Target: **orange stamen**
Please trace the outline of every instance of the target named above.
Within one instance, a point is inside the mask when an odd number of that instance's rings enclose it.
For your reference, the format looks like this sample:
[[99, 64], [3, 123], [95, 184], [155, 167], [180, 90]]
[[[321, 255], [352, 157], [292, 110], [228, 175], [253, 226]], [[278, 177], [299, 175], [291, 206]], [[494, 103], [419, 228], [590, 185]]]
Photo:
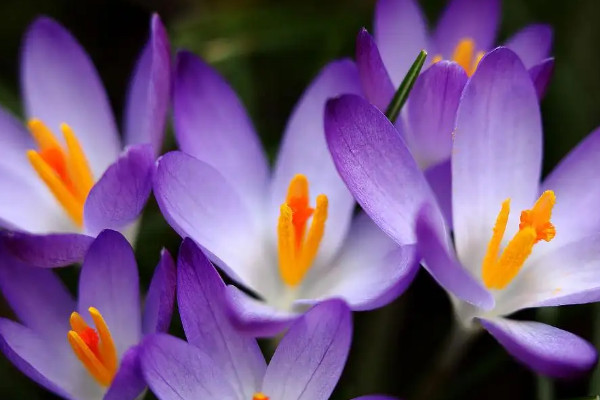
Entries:
[[252, 400], [269, 400], [269, 397], [260, 392], [254, 394]]
[[510, 200], [504, 201], [493, 230], [493, 235], [489, 242], [487, 251], [482, 263], [482, 280], [489, 289], [502, 289], [508, 285], [518, 273], [531, 253], [535, 244], [541, 240], [549, 241], [553, 239], [556, 233], [554, 225], [550, 222], [552, 210], [555, 203], [555, 195], [553, 191], [546, 191], [537, 200], [532, 209], [521, 211], [519, 230], [509, 242], [499, 256], [500, 248], [508, 220]]
[[[452, 56], [452, 60], [462, 66], [469, 77], [474, 73], [480, 61], [485, 54], [485, 52], [481, 51], [475, 53], [475, 43], [473, 39], [465, 38], [460, 40], [456, 47]], [[443, 59], [442, 55], [438, 53], [432, 60], [432, 64], [435, 64]]]
[[68, 333], [67, 338], [75, 354], [92, 377], [100, 384], [104, 386], [110, 385], [118, 369], [118, 362], [117, 351], [114, 342], [106, 324], [101, 314], [97, 309], [90, 307], [89, 311], [96, 327], [96, 330], [88, 326], [81, 316], [76, 312], [71, 313], [70, 324], [72, 329]]
[[[315, 210], [309, 206], [309, 187], [307, 178], [303, 175], [299, 174], [294, 177], [290, 183], [286, 200], [281, 207], [277, 230], [278, 234], [278, 247], [280, 275], [285, 283], [291, 286], [297, 286], [302, 280], [310, 268], [317, 254], [324, 232], [328, 207], [328, 198], [324, 195], [318, 195]], [[306, 234], [308, 220], [312, 215], [312, 221]]]
[[80, 228], [83, 224], [83, 207], [88, 194], [94, 183], [93, 176], [82, 148], [71, 128], [65, 124], [60, 125], [67, 146], [63, 147], [48, 127], [39, 120], [33, 119], [28, 122], [29, 129], [40, 150], [28, 150], [27, 156], [32, 166], [67, 213]]

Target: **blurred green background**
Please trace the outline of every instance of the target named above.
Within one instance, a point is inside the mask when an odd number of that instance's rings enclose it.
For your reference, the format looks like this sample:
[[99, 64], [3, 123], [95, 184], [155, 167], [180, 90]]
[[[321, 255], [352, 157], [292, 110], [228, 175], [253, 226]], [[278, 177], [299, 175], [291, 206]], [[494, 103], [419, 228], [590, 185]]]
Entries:
[[[174, 48], [186, 48], [200, 54], [227, 77], [246, 105], [270, 157], [274, 157], [288, 114], [304, 88], [321, 67], [333, 58], [353, 57], [355, 36], [361, 25], [371, 29], [374, 0], [306, 0], [302, 1], [232, 0], [193, 1], [188, 0], [90, 1], [4, 0], [0, 3], [0, 14], [3, 18], [0, 34], [0, 104], [20, 115], [18, 57], [21, 35], [35, 16], [45, 13], [60, 21], [76, 36], [91, 55], [106, 86], [115, 111], [120, 117], [129, 75], [138, 52], [146, 39], [150, 12], [159, 11], [168, 29]], [[430, 381], [438, 353], [442, 350], [449, 330], [452, 310], [445, 294], [425, 273], [420, 273], [414, 285], [396, 302], [380, 310], [355, 315], [355, 338], [349, 362], [333, 398], [344, 399], [367, 393], [383, 393], [412, 398], [425, 382], [434, 389], [428, 399], [559, 399], [580, 398], [600, 392], [600, 374], [589, 375], [573, 381], [552, 381], [540, 378], [515, 362], [491, 337], [482, 334], [462, 356], [462, 360], [444, 382], [434, 383]], [[550, 23], [555, 30], [556, 71], [548, 93], [542, 104], [545, 129], [545, 172], [549, 171], [571, 148], [600, 123], [600, 23], [600, 0], [553, 1], [543, 0], [504, 0], [499, 43], [517, 30], [532, 22]], [[163, 245], [176, 255], [179, 239], [162, 220], [153, 201], [145, 213], [137, 250], [143, 282], [147, 283]], [[519, 313], [516, 318], [539, 318], [592, 340], [600, 335], [600, 307], [588, 305]], [[29, 381], [0, 356], [0, 399], [49, 399], [54, 397]], [[446, 2], [442, 0], [422, 0], [422, 5], [430, 21], [435, 21]], [[73, 268], [60, 271], [71, 287], [75, 287], [77, 272]], [[175, 317], [173, 331], [182, 333]], [[11, 315], [4, 304], [0, 314]], [[166, 147], [174, 148], [171, 134]]]

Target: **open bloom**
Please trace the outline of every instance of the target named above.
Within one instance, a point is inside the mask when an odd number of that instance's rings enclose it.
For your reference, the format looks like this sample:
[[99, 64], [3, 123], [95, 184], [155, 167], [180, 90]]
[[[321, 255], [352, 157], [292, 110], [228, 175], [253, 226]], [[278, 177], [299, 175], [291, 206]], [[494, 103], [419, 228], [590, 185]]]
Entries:
[[167, 221], [181, 236], [193, 238], [229, 276], [255, 293], [263, 301], [258, 301], [231, 286], [230, 292], [232, 316], [241, 328], [258, 335], [272, 335], [282, 330], [310, 304], [331, 297], [342, 297], [356, 310], [370, 309], [391, 301], [406, 287], [416, 272], [412, 246], [397, 246], [364, 215], [352, 219], [355, 202], [337, 173], [326, 147], [323, 126], [324, 105], [328, 98], [344, 93], [359, 93], [358, 75], [354, 64], [348, 60], [334, 62], [326, 67], [310, 86], [297, 106], [288, 124], [273, 176], [269, 172], [267, 162], [251, 123], [235, 93], [214, 70], [190, 53], [183, 52], [178, 55], [174, 88], [174, 116], [176, 137], [182, 152], [172, 152], [159, 159], [154, 179], [154, 188], [157, 201]]
[[[140, 357], [143, 374], [151, 390], [162, 400], [180, 399], [187, 400], [205, 399], [252, 400], [281, 399], [292, 400], [297, 399], [324, 400], [328, 399], [341, 374], [349, 352], [352, 333], [351, 312], [342, 300], [329, 300], [315, 306], [301, 318], [294, 322], [280, 343], [268, 366], [255, 339], [246, 336], [234, 329], [227, 315], [227, 288], [209, 260], [192, 240], [186, 238], [181, 247], [177, 264], [177, 298], [183, 326], [188, 342], [165, 334], [151, 335], [141, 345]], [[382, 399], [382, 397], [364, 397], [363, 399]]]
[[377, 109], [356, 96], [346, 96], [328, 103], [326, 114], [327, 138], [336, 166], [360, 204], [379, 226], [398, 242], [416, 241], [425, 266], [436, 280], [451, 293], [459, 321], [465, 329], [486, 329], [517, 359], [544, 374], [565, 376], [586, 370], [595, 364], [596, 352], [592, 346], [575, 335], [541, 323], [511, 320], [504, 317], [524, 308], [593, 302], [600, 300], [600, 216], [592, 211], [600, 199], [600, 191], [595, 172], [600, 142], [600, 131], [594, 132], [581, 144], [540, 184], [542, 149], [542, 132], [539, 105], [533, 84], [525, 67], [513, 51], [499, 47], [485, 56], [465, 88], [458, 110], [452, 154], [452, 182], [453, 242], [449, 239], [439, 210], [402, 138], [391, 123]]
[[145, 334], [166, 331], [170, 323], [175, 291], [175, 265], [168, 252], [164, 251], [154, 274], [146, 300], [143, 317], [140, 313], [140, 298], [137, 267], [132, 248], [122, 235], [114, 231], [105, 230], [95, 239], [86, 255], [80, 274], [78, 299], [76, 303], [53, 271], [22, 264], [0, 249], [0, 289], [21, 323], [0, 318], [0, 347], [8, 359], [27, 376], [49, 390], [67, 399], [107, 399], [124, 400], [137, 398], [145, 386], [139, 367], [139, 343]]
[[126, 104], [123, 142], [119, 135], [107, 96], [91, 60], [76, 40], [58, 23], [46, 17], [37, 18], [27, 31], [22, 48], [21, 78], [27, 129], [4, 110], [0, 110], [0, 129], [3, 143], [0, 160], [0, 223], [3, 228], [16, 232], [7, 239], [11, 249], [17, 256], [30, 263], [46, 266], [64, 265], [80, 260], [93, 239], [102, 229], [110, 228], [134, 235], [136, 221], [151, 191], [151, 176], [154, 160], [161, 146], [170, 90], [170, 50], [165, 30], [158, 16], [154, 15], [151, 20], [150, 38], [142, 52], [133, 73]]

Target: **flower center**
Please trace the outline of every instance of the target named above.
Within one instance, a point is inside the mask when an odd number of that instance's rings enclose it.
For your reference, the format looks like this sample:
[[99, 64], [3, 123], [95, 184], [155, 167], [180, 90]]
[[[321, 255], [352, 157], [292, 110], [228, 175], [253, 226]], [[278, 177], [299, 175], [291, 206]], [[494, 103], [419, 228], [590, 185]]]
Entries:
[[[304, 175], [298, 174], [291, 180], [288, 190], [286, 200], [281, 206], [277, 229], [278, 237], [278, 250], [280, 274], [283, 281], [290, 286], [298, 286], [312, 265], [317, 253], [324, 232], [328, 209], [328, 197], [322, 194], [318, 195], [316, 199], [316, 206], [313, 210], [309, 205], [309, 184], [307, 179]], [[312, 220], [307, 232], [308, 219], [312, 216]]]
[[116, 348], [110, 332], [100, 312], [95, 307], [90, 307], [88, 310], [97, 329], [90, 328], [82, 317], [76, 312], [71, 313], [70, 324], [72, 329], [68, 333], [67, 338], [75, 354], [92, 377], [102, 386], [109, 386], [111, 383], [118, 369], [118, 361]]
[[[485, 52], [481, 51], [475, 53], [475, 41], [469, 38], [465, 38], [460, 40], [455, 49], [451, 60], [462, 66], [469, 78], [474, 73], [480, 61], [485, 54]], [[441, 55], [437, 55], [433, 58], [432, 63], [437, 63], [443, 59]]]
[[550, 221], [552, 210], [556, 199], [553, 191], [548, 190], [541, 195], [532, 208], [521, 212], [519, 230], [500, 254], [501, 243], [504, 235], [510, 211], [510, 199], [505, 200], [497, 217], [492, 236], [488, 244], [487, 251], [482, 263], [482, 279], [488, 289], [503, 289], [514, 279], [531, 253], [535, 244], [541, 240], [548, 242], [554, 238], [556, 233], [555, 227]]
[[66, 147], [62, 145], [47, 126], [39, 120], [33, 119], [28, 122], [29, 129], [38, 146], [39, 150], [27, 150], [27, 157], [40, 178], [46, 185], [69, 216], [79, 227], [83, 226], [83, 209], [85, 201], [94, 183], [94, 179], [81, 145], [71, 128], [66, 124], [61, 124], [60, 128], [63, 134]]
[[258, 392], [254, 394], [252, 400], [269, 400], [269, 397], [268, 397], [261, 392]]

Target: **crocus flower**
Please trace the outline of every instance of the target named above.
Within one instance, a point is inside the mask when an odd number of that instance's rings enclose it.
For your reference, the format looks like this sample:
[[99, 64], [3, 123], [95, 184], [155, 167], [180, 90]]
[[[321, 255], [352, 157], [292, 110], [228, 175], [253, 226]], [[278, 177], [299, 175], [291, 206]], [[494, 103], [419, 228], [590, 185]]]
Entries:
[[0, 289], [21, 323], [0, 318], [0, 347], [5, 355], [19, 370], [45, 388], [66, 399], [113, 399], [124, 400], [137, 398], [145, 386], [139, 365], [139, 343], [144, 335], [167, 330], [170, 322], [175, 292], [175, 265], [168, 252], [163, 251], [151, 282], [142, 316], [140, 312], [140, 298], [137, 267], [131, 246], [123, 236], [115, 231], [105, 230], [90, 245], [81, 268], [77, 302], [73, 298], [53, 271], [23, 264], [0, 248]]
[[[236, 400], [297, 399], [324, 400], [328, 399], [342, 372], [350, 347], [352, 332], [351, 312], [344, 302], [336, 299], [328, 300], [315, 306], [301, 318], [295, 321], [281, 341], [268, 366], [255, 339], [241, 334], [232, 326], [227, 314], [227, 288], [209, 260], [192, 240], [186, 238], [181, 247], [177, 264], [177, 298], [183, 326], [188, 342], [165, 334], [150, 335], [141, 345], [140, 357], [143, 374], [150, 388], [161, 400], [182, 399], [221, 399]], [[365, 397], [374, 400], [379, 397]]]
[[21, 59], [21, 84], [28, 129], [8, 113], [0, 109], [0, 130], [3, 142], [0, 159], [0, 223], [3, 228], [16, 232], [7, 239], [15, 255], [28, 262], [44, 266], [58, 266], [80, 261], [92, 240], [102, 229], [110, 228], [134, 235], [137, 219], [151, 191], [151, 176], [154, 159], [161, 147], [170, 91], [170, 50], [165, 30], [158, 16], [151, 18], [150, 37], [140, 56], [131, 79], [124, 117], [124, 136], [121, 140], [108, 99], [97, 72], [88, 56], [76, 40], [58, 23], [46, 17], [39, 18], [29, 27], [23, 43]]
[[182, 152], [171, 152], [159, 159], [154, 177], [154, 189], [158, 204], [169, 224], [182, 236], [193, 238], [230, 277], [256, 294], [261, 302], [231, 286], [230, 295], [232, 315], [240, 328], [257, 335], [272, 335], [280, 331], [312, 303], [331, 297], [342, 297], [355, 310], [366, 310], [385, 304], [402, 292], [415, 274], [414, 247], [397, 246], [364, 215], [352, 219], [355, 202], [337, 173], [326, 147], [323, 126], [324, 105], [328, 98], [344, 93], [359, 93], [358, 76], [355, 65], [347, 60], [334, 62], [326, 67], [306, 91], [289, 121], [273, 175], [269, 173], [267, 162], [251, 123], [235, 93], [214, 70], [190, 53], [181, 52], [177, 59], [174, 88], [174, 120], [176, 137]]
[[[366, 96], [381, 109], [385, 110], [393, 94], [420, 50], [427, 50], [433, 64], [445, 59], [459, 64], [468, 76], [472, 75], [484, 54], [494, 48], [500, 15], [501, 0], [451, 0], [431, 34], [427, 33], [427, 23], [415, 0], [379, 0], [376, 6], [374, 22], [374, 41], [366, 31], [359, 34], [357, 45], [357, 58]], [[505, 45], [517, 53], [529, 71], [539, 95], [543, 94], [553, 69], [554, 61], [549, 56], [552, 44], [552, 30], [549, 25], [535, 24], [524, 28], [507, 41]]]
[[594, 210], [600, 198], [595, 165], [600, 147], [600, 131], [595, 131], [581, 144], [540, 184], [542, 152], [542, 128], [539, 106], [534, 86], [524, 65], [515, 53], [504, 47], [487, 54], [466, 86], [458, 110], [452, 154], [453, 241], [449, 239], [438, 207], [403, 139], [381, 112], [360, 97], [346, 96], [330, 102], [327, 107], [325, 122], [328, 143], [338, 170], [363, 208], [383, 230], [400, 243], [416, 241], [425, 266], [436, 280], [450, 292], [460, 324], [466, 330], [479, 331], [481, 326], [490, 333], [516, 358], [538, 372], [561, 377], [584, 371], [596, 363], [596, 352], [590, 344], [570, 333], [541, 323], [507, 319], [510, 314], [525, 308], [592, 302], [600, 300], [600, 216]]

